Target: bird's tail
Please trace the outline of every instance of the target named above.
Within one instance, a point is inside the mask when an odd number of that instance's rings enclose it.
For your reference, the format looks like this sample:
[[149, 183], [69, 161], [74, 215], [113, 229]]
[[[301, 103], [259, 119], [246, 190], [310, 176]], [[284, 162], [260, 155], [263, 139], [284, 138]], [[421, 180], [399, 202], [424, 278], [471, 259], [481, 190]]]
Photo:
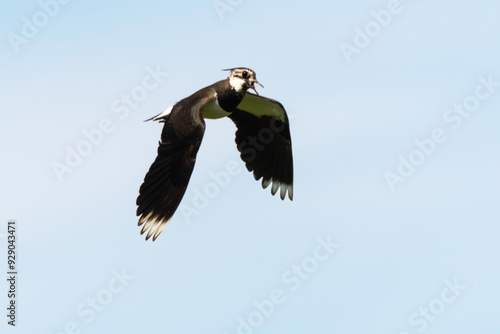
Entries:
[[160, 121], [160, 122], [165, 120], [169, 115], [172, 110], [173, 106], [171, 106], [161, 113], [146, 120], [143, 122], [152, 121]]

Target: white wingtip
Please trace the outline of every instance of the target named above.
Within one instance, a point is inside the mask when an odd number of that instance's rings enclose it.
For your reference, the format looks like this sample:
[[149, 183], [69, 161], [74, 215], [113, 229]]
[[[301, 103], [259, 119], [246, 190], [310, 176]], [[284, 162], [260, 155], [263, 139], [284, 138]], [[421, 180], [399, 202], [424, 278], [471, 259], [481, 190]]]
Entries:
[[262, 188], [266, 189], [271, 183], [273, 184], [271, 188], [271, 193], [274, 197], [278, 191], [279, 189], [280, 193], [281, 200], [285, 200], [286, 195], [288, 192], [288, 197], [292, 202], [293, 200], [293, 185], [291, 184], [282, 183], [278, 181], [271, 178], [269, 180], [265, 180], [263, 177], [262, 182]]
[[284, 199], [285, 198], [288, 187], [285, 185], [281, 185], [280, 190], [280, 196], [283, 201]]
[[280, 197], [283, 201], [285, 199], [286, 195], [287, 192], [290, 200], [293, 200], [293, 185], [289, 184], [281, 183], [280, 185], [279, 183], [280, 191]]
[[265, 190], [272, 182], [271, 192], [273, 196], [280, 190], [280, 197], [283, 201], [285, 198], [287, 193], [290, 200], [293, 200], [293, 185], [291, 184], [285, 184], [271, 178], [271, 179], [267, 180], [263, 179], [262, 182], [262, 186]]
[[262, 182], [262, 186], [265, 190], [267, 188], [272, 181], [272, 178], [268, 180], [266, 180], [263, 178]]
[[273, 181], [273, 182], [271, 190], [272, 195], [274, 196], [278, 190], [280, 186], [280, 182], [278, 181]]
[[293, 185], [289, 185], [287, 186], [288, 188], [288, 196], [291, 201], [293, 201]]
[[146, 240], [148, 240], [153, 236], [152, 242], [153, 241], [155, 241], [166, 226], [170, 219], [167, 220], [163, 219], [158, 219], [158, 217], [150, 218], [151, 214], [151, 213], [145, 218], [140, 217], [142, 218], [139, 220], [139, 226], [143, 224], [144, 224], [143, 228], [142, 228], [140, 233], [141, 235], [148, 231], [147, 235], [146, 236]]

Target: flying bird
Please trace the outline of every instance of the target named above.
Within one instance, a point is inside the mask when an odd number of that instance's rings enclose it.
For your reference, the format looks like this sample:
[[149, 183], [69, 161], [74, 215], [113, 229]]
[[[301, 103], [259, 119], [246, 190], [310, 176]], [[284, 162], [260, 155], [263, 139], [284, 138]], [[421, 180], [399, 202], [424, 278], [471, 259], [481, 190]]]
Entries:
[[[205, 130], [205, 118], [214, 119], [229, 117], [235, 124], [237, 129], [235, 142], [248, 171], [252, 172], [256, 180], [262, 179], [262, 188], [266, 188], [272, 183], [271, 192], [274, 196], [279, 190], [282, 201], [288, 193], [289, 200], [293, 200], [293, 164], [291, 140], [288, 117], [282, 104], [276, 101], [259, 95], [255, 88], [255, 84], [262, 86], [257, 80], [255, 72], [248, 68], [241, 67], [226, 70], [231, 74], [226, 78], [202, 89], [148, 120], [158, 121], [164, 123], [157, 156], [145, 177], [136, 202], [137, 206], [138, 225], [142, 226], [141, 235], [147, 232], [146, 240], [153, 236], [153, 242], [158, 237], [174, 214], [180, 203], [185, 192], [194, 167], [196, 158]], [[256, 94], [248, 92], [251, 88]]]

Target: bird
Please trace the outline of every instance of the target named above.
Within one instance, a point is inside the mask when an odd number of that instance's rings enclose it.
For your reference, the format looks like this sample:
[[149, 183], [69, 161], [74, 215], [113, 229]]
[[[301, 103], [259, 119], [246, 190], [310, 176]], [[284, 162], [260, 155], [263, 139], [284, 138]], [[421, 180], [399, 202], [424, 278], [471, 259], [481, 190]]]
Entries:
[[[137, 206], [138, 226], [142, 226], [140, 234], [146, 233], [146, 240], [151, 239], [155, 241], [171, 219], [183, 198], [193, 171], [197, 155], [205, 130], [205, 119], [216, 119], [228, 117], [236, 124], [236, 133], [235, 140], [240, 156], [249, 172], [253, 172], [255, 180], [262, 180], [262, 186], [265, 190], [272, 183], [271, 192], [274, 196], [280, 190], [280, 196], [283, 201], [288, 193], [288, 199], [293, 200], [293, 167], [292, 146], [288, 116], [281, 102], [259, 95], [254, 85], [264, 87], [257, 79], [254, 71], [245, 67], [238, 67], [222, 70], [231, 72], [227, 78], [201, 89], [171, 106], [161, 113], [147, 120], [164, 123], [157, 152], [157, 156], [144, 178], [136, 202]], [[255, 94], [248, 91], [253, 90]]]

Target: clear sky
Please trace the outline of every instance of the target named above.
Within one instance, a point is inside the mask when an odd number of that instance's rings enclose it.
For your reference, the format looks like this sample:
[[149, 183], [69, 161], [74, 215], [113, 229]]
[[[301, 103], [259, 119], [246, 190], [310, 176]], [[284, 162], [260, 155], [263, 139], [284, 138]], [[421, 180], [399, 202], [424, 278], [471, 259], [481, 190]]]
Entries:
[[[2, 108], [0, 123], [2, 163], [0, 167], [0, 268], [6, 268], [7, 220], [17, 220], [17, 328], [7, 325], [8, 286], [4, 278], [0, 284], [1, 333], [221, 333], [316, 333], [333, 334], [499, 333], [500, 288], [499, 141], [500, 80], [499, 5], [493, 1], [382, 0], [378, 1], [253, 1], [239, 0], [163, 2], [150, 0], [121, 2], [33, 0], [0, 2], [0, 86]], [[209, 120], [196, 165], [181, 207], [157, 241], [146, 243], [137, 226], [135, 199], [144, 176], [155, 157], [162, 125], [142, 122], [190, 94], [227, 76], [221, 69], [239, 66], [251, 67], [264, 87], [259, 93], [282, 102], [290, 117], [295, 169], [294, 201], [282, 201], [260, 186], [246, 170], [234, 144], [234, 126], [229, 119]]]

